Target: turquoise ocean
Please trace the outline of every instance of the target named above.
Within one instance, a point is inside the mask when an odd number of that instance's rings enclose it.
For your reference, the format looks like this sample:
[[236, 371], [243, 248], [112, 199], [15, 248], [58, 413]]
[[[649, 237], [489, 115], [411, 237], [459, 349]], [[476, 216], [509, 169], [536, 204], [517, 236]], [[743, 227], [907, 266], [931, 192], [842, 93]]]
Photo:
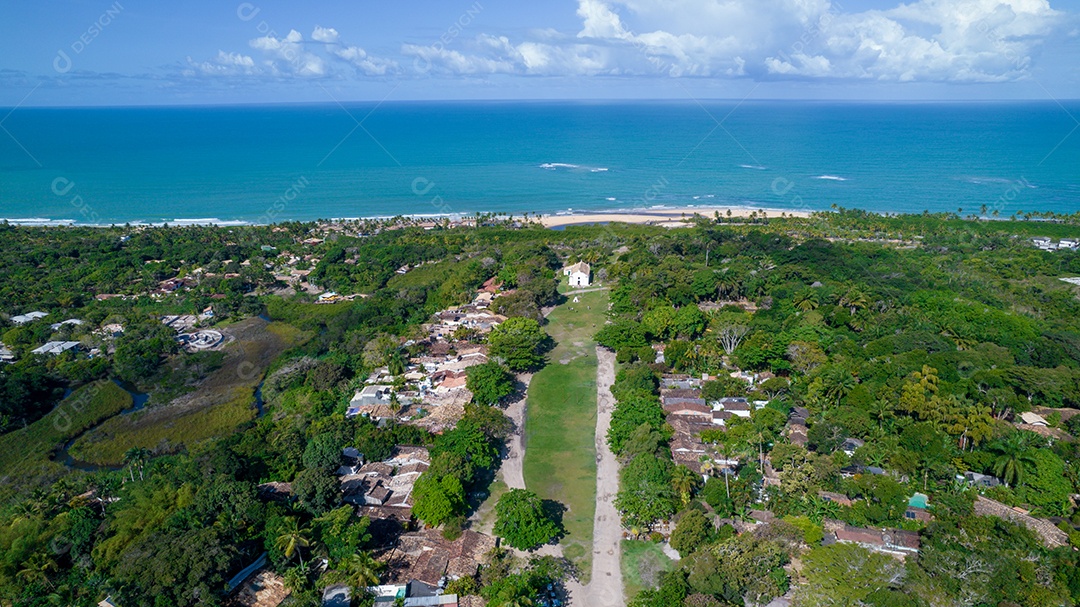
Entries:
[[998, 212], [1004, 218], [1018, 211], [1080, 212], [1080, 105], [1076, 102], [904, 103], [749, 101], [679, 102], [422, 102], [155, 108], [6, 109], [0, 140], [0, 218], [35, 223], [65, 221], [87, 224], [198, 221], [263, 223], [297, 219], [463, 214], [478, 212], [550, 213], [693, 206], [734, 206], [777, 210], [825, 210], [834, 205], [888, 213], [933, 211]]

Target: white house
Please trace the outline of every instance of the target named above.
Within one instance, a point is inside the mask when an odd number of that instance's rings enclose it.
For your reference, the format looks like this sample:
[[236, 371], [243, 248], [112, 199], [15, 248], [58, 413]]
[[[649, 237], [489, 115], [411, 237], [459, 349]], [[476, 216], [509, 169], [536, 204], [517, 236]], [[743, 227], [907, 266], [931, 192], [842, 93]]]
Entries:
[[46, 312], [34, 311], [23, 315], [19, 315], [11, 317], [11, 322], [17, 325], [21, 325], [49, 316]]
[[570, 286], [579, 286], [577, 287], [589, 286], [591, 282], [591, 268], [589, 264], [585, 262], [580, 262], [563, 268], [563, 274], [569, 277], [569, 282]]
[[1029, 412], [1025, 412], [1020, 414], [1021, 419], [1024, 424], [1046, 427], [1049, 425], [1046, 419], [1035, 413]]
[[77, 341], [51, 341], [38, 348], [32, 350], [32, 354], [39, 355], [49, 354], [50, 355], [58, 355], [71, 350], [76, 350], [82, 345]]

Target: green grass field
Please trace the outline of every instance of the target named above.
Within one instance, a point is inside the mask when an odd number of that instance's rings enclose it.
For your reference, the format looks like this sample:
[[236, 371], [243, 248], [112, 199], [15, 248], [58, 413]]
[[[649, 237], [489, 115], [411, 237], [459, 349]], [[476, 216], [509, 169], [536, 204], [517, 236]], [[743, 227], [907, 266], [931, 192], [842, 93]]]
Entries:
[[631, 599], [644, 589], [655, 587], [661, 573], [670, 570], [674, 567], [674, 562], [663, 553], [660, 545], [652, 542], [635, 540], [623, 540], [622, 545], [622, 555], [621, 566], [623, 578], [625, 595], [627, 599]]
[[596, 470], [595, 432], [596, 416], [596, 362], [594, 335], [604, 323], [608, 299], [606, 290], [579, 295], [579, 302], [568, 301], [551, 312], [545, 329], [558, 344], [549, 354], [549, 364], [534, 376], [528, 389], [524, 466], [526, 486], [544, 498], [558, 501], [568, 508], [563, 518], [567, 534], [563, 541], [564, 554], [576, 561], [583, 572], [589, 572], [595, 505]]
[[4, 489], [41, 484], [65, 472], [64, 466], [50, 460], [52, 452], [91, 426], [132, 406], [132, 396], [112, 382], [103, 380], [82, 387], [71, 394], [50, 412], [25, 428], [0, 436], [0, 479], [5, 479]]

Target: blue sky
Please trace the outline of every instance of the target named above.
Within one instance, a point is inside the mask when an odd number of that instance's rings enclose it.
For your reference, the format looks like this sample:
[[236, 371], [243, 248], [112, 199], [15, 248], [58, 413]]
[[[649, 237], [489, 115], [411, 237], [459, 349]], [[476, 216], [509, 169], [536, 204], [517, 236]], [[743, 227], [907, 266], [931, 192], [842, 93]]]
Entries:
[[143, 0], [4, 0], [0, 62], [0, 105], [55, 106], [256, 103], [429, 99], [779, 98], [887, 99], [1080, 99], [1080, 3], [1061, 0], [844, 0], [590, 0], [539, 2], [496, 0], [337, 1], [308, 4], [270, 0], [166, 3]]

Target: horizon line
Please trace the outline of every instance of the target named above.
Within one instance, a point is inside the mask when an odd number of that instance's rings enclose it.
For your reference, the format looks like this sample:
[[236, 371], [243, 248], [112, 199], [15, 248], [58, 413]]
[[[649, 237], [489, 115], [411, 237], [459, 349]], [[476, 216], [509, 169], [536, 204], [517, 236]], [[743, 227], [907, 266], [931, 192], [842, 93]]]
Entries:
[[315, 101], [276, 101], [254, 102], [200, 103], [97, 104], [83, 105], [0, 105], [0, 109], [8, 110], [25, 109], [50, 110], [75, 109], [167, 109], [317, 106], [347, 104], [379, 104], [383, 105], [406, 104], [535, 104], [541, 103], [588, 104], [691, 104], [705, 102], [726, 102], [743, 104], [762, 103], [816, 103], [892, 105], [918, 105], [931, 104], [954, 105], [1005, 104], [1023, 104], [1040, 103], [1055, 104], [1080, 102], [1080, 98], [1000, 98], [966, 99], [917, 98], [909, 99], [841, 98], [762, 98], [750, 99], [738, 97], [698, 97], [689, 99], [683, 98], [491, 98], [381, 100], [374, 98], [362, 99]]

